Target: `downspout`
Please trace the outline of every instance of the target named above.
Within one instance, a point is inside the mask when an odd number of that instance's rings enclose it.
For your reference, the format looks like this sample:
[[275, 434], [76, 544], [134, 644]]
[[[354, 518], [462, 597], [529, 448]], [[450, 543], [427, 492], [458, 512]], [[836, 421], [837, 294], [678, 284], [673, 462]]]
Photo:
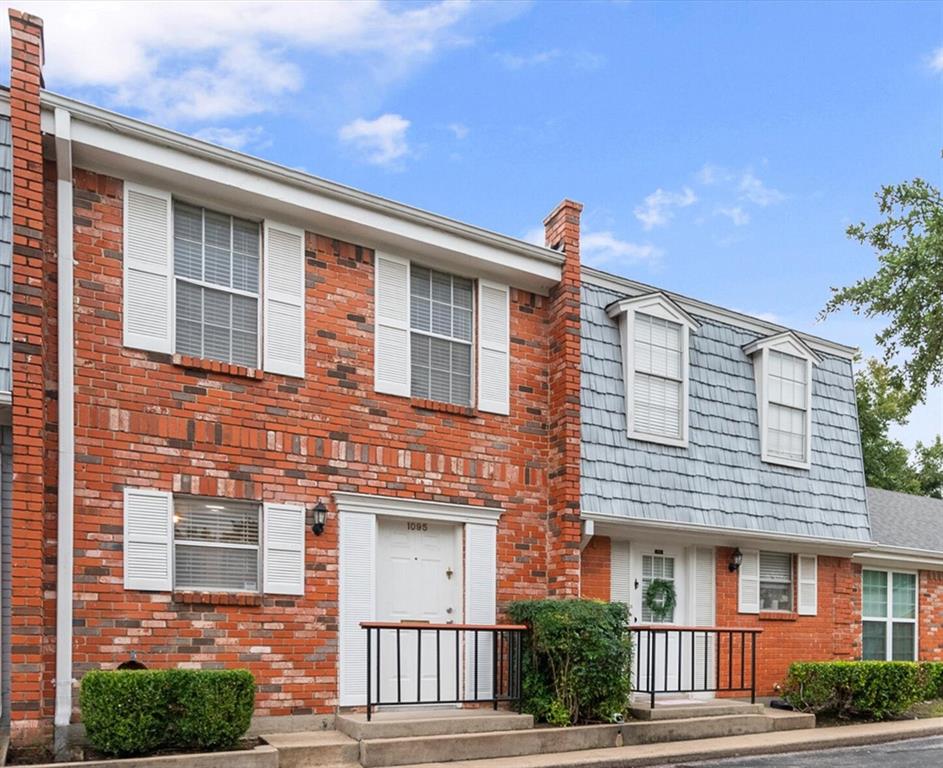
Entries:
[[57, 511], [56, 665], [55, 680], [55, 750], [57, 759], [64, 759], [68, 749], [68, 732], [72, 711], [73, 672], [72, 667], [73, 619], [74, 465], [74, 310], [73, 287], [73, 201], [71, 139], [71, 114], [66, 110], [56, 107], [54, 115], [57, 174], [58, 330], [58, 478]]

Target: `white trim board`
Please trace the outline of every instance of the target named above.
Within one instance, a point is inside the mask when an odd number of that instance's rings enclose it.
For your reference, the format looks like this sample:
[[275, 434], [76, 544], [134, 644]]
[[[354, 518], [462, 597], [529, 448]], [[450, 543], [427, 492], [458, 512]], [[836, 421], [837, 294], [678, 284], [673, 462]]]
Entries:
[[420, 518], [435, 521], [496, 526], [503, 510], [496, 508], [401, 498], [370, 494], [335, 492], [333, 496], [339, 513], [355, 513], [400, 517]]

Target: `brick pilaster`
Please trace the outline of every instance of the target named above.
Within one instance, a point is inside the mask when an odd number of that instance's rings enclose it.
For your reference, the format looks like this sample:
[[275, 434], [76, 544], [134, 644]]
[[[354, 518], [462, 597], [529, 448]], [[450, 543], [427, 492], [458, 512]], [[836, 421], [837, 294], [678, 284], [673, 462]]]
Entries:
[[580, 293], [580, 217], [583, 205], [564, 199], [544, 221], [547, 245], [561, 251], [565, 257], [562, 280], [551, 292], [549, 306], [550, 363], [549, 368], [549, 504], [547, 529], [548, 565], [548, 595], [560, 597], [578, 597], [580, 593], [580, 366], [581, 362]]
[[45, 332], [47, 305], [47, 281], [44, 251], [44, 182], [40, 111], [40, 101], [43, 27], [40, 18], [11, 9], [9, 13], [11, 32], [11, 61], [10, 106], [13, 155], [13, 393], [12, 397], [13, 473], [11, 626], [10, 715], [13, 728], [20, 731], [38, 726], [43, 715], [44, 687], [43, 663], [44, 611], [43, 592], [46, 434], [44, 405], [46, 353], [49, 343]]

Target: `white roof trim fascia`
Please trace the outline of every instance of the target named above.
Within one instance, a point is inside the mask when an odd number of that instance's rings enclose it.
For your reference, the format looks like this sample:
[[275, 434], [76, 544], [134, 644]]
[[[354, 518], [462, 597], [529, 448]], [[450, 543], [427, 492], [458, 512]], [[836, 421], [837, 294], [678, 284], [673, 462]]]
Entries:
[[[139, 150], [142, 144], [150, 147], [152, 167], [196, 175], [206, 174], [206, 180], [251, 192], [255, 191], [275, 201], [283, 201], [375, 231], [389, 232], [405, 241], [411, 239], [432, 249], [441, 247], [460, 257], [493, 263], [498, 273], [518, 275], [521, 280], [510, 282], [530, 289], [528, 277], [545, 292], [561, 278], [564, 255], [551, 249], [487, 230], [212, 144], [50, 92], [42, 91], [43, 131], [53, 134], [55, 129], [51, 116], [56, 107], [68, 110], [73, 117], [73, 140], [80, 146], [84, 138], [96, 142], [92, 149], [123, 156], [144, 166]], [[206, 171], [217, 168], [213, 179]], [[239, 187], [248, 181], [251, 187]]]
[[691, 540], [697, 539], [723, 546], [737, 546], [767, 541], [772, 545], [778, 543], [788, 543], [811, 553], [826, 554], [833, 552], [843, 554], [846, 558], [869, 547], [871, 543], [864, 541], [847, 541], [772, 532], [727, 528], [690, 523], [684, 523], [617, 516], [583, 510], [580, 517], [596, 522], [596, 535], [605, 535], [603, 531], [623, 533], [622, 538], [629, 538], [633, 531], [641, 531], [647, 534], [669, 534], [674, 537], [684, 537]]
[[497, 508], [409, 499], [371, 494], [336, 492], [333, 496], [339, 513], [355, 513], [397, 517], [416, 518], [433, 521], [460, 523], [468, 523], [495, 526], [504, 510]]
[[906, 563], [933, 566], [939, 570], [943, 570], [943, 552], [877, 544], [865, 550], [855, 553], [851, 558], [857, 562], [869, 562]]
[[[766, 335], [792, 330], [780, 325], [669, 291], [662, 291], [680, 306], [692, 313], [730, 324], [739, 328]], [[626, 278], [615, 275], [584, 265], [581, 269], [583, 282], [633, 296], [659, 292], [658, 288]], [[802, 332], [792, 331], [812, 349], [847, 359], [852, 361], [858, 353], [858, 348], [845, 345]]]
[[606, 307], [606, 311], [610, 318], [614, 318], [620, 314], [643, 305], [647, 305], [654, 301], [661, 304], [672, 313], [678, 315], [679, 319], [687, 325], [691, 331], [697, 331], [700, 327], [700, 323], [687, 312], [675, 301], [663, 291], [653, 291], [653, 292], [616, 301]]
[[795, 345], [804, 352], [804, 356], [812, 362], [817, 364], [821, 363], [822, 359], [808, 344], [793, 331], [789, 330], [778, 333], [758, 339], [742, 347], [744, 353], [751, 356], [762, 349], [771, 347], [783, 341], [789, 341]]

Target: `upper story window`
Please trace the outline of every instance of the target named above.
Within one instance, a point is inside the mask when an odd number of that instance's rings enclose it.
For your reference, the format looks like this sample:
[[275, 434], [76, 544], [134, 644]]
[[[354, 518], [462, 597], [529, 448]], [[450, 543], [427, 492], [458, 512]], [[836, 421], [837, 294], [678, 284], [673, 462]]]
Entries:
[[804, 342], [790, 331], [748, 344], [743, 350], [753, 356], [757, 393], [758, 419], [762, 461], [798, 468], [809, 468], [811, 452], [811, 414], [812, 366], [820, 359]]
[[173, 208], [173, 255], [175, 282], [175, 352], [250, 367], [258, 367], [259, 336], [260, 228], [257, 223], [175, 201]]
[[616, 302], [607, 309], [610, 317], [619, 317], [623, 354], [623, 371], [626, 396], [627, 432], [630, 438], [679, 446], [687, 445], [688, 422], [689, 358], [689, 333], [699, 327], [692, 318], [665, 295], [659, 293]]
[[510, 410], [510, 287], [485, 280], [475, 280], [428, 267], [397, 255], [377, 252], [375, 262], [375, 337], [374, 342], [375, 388], [377, 392], [462, 406], [477, 406], [477, 410], [506, 415]]
[[473, 285], [471, 280], [412, 264], [410, 272], [411, 396], [460, 405], [471, 405], [472, 395]]

